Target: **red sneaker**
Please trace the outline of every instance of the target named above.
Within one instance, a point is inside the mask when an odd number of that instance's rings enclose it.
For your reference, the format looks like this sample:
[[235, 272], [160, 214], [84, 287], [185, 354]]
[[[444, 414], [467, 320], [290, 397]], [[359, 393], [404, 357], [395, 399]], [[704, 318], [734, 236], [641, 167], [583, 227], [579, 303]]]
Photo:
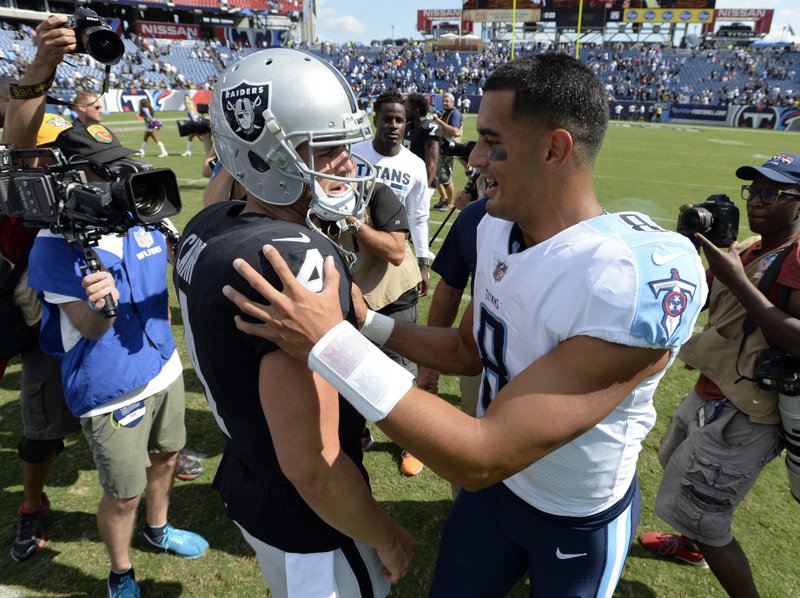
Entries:
[[646, 532], [639, 537], [639, 543], [647, 550], [660, 557], [667, 558], [674, 558], [689, 564], [702, 567], [708, 567], [705, 559], [702, 553], [691, 549], [685, 536], [658, 532]]
[[11, 557], [18, 562], [26, 560], [32, 556], [36, 550], [43, 547], [46, 541], [46, 536], [41, 521], [50, 513], [50, 503], [46, 495], [42, 493], [41, 504], [38, 509], [30, 511], [23, 510], [21, 506], [18, 511], [18, 521], [11, 547]]

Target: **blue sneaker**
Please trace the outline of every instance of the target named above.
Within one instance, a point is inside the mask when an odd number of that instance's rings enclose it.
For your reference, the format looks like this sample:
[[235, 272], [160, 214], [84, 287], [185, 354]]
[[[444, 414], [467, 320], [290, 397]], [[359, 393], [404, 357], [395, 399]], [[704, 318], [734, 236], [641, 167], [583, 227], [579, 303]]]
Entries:
[[130, 575], [126, 575], [122, 577], [120, 584], [112, 584], [110, 578], [107, 583], [108, 593], [109, 598], [140, 598], [141, 595], [139, 587], [134, 578]]
[[150, 537], [144, 529], [142, 532], [142, 542], [143, 548], [147, 549], [163, 551], [186, 559], [198, 558], [204, 555], [209, 548], [209, 544], [203, 537], [196, 533], [184, 530], [176, 529], [169, 525], [164, 528], [164, 535], [160, 542], [157, 542]]

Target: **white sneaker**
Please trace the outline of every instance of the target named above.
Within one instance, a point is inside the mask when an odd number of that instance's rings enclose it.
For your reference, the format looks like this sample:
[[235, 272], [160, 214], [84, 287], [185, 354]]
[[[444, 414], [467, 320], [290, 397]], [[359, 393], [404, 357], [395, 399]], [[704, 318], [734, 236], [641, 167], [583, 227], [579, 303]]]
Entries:
[[158, 155], [159, 159], [160, 158], [168, 157], [170, 155], [167, 153], [163, 152]]
[[145, 156], [145, 152], [144, 150], [140, 150], [136, 152], [136, 155], [140, 157], [144, 157]]
[[191, 157], [192, 154], [191, 151], [186, 151], [181, 154], [181, 156], [186, 157]]

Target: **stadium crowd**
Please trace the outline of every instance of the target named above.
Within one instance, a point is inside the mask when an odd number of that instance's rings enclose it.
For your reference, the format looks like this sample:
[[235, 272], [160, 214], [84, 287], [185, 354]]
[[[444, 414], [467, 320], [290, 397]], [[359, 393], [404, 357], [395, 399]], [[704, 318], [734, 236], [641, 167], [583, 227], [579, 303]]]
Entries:
[[[768, 107], [795, 107], [800, 105], [800, 89], [797, 78], [800, 53], [753, 47], [671, 49], [655, 44], [638, 43], [631, 46], [615, 43], [607, 47], [589, 45], [581, 49], [580, 57], [605, 84], [609, 97], [617, 101], [690, 103], [713, 105], [756, 105]], [[426, 44], [410, 42], [402, 46], [383, 46], [351, 44], [292, 45], [321, 56], [346, 75], [357, 98], [373, 98], [391, 88], [406, 93], [440, 94], [450, 92], [457, 98], [479, 95], [488, 76], [511, 57], [511, 44], [506, 41], [488, 42], [481, 52], [431, 48]], [[126, 40], [126, 59], [111, 72], [110, 87], [137, 89], [211, 89], [219, 73], [228, 66], [257, 50], [246, 41], [224, 43], [218, 39], [158, 40], [134, 36]], [[30, 62], [35, 52], [30, 26], [22, 24], [17, 28], [5, 22], [0, 30], [0, 52], [7, 60], [0, 64], [0, 74], [16, 78]], [[75, 55], [67, 61], [75, 68], [65, 68], [57, 76], [56, 85], [67, 96], [80, 89], [95, 90], [101, 87], [102, 71], [89, 56]], [[574, 44], [522, 43], [515, 48], [515, 57], [553, 51], [574, 54]]]

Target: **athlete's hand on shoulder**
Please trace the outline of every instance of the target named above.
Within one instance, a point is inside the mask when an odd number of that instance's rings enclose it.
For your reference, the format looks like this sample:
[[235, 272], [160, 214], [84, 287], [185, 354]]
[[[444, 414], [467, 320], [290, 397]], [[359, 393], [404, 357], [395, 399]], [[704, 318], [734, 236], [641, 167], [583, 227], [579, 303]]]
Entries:
[[398, 525], [397, 532], [391, 547], [387, 549], [377, 549], [377, 553], [380, 560], [383, 565], [383, 576], [385, 580], [391, 583], [396, 583], [405, 576], [412, 561], [415, 551], [415, 541], [409, 532]]
[[279, 291], [243, 259], [234, 260], [233, 265], [239, 274], [266, 300], [266, 304], [256, 303], [227, 285], [222, 290], [226, 297], [235, 303], [243, 313], [262, 323], [247, 322], [240, 316], [236, 316], [236, 327], [243, 332], [275, 342], [285, 351], [297, 359], [305, 362], [312, 347], [326, 332], [343, 320], [339, 297], [339, 276], [331, 256], [325, 258], [323, 273], [324, 279], [322, 292], [312, 293], [299, 282], [277, 250], [269, 244], [263, 247], [264, 254], [283, 284], [283, 292]]

